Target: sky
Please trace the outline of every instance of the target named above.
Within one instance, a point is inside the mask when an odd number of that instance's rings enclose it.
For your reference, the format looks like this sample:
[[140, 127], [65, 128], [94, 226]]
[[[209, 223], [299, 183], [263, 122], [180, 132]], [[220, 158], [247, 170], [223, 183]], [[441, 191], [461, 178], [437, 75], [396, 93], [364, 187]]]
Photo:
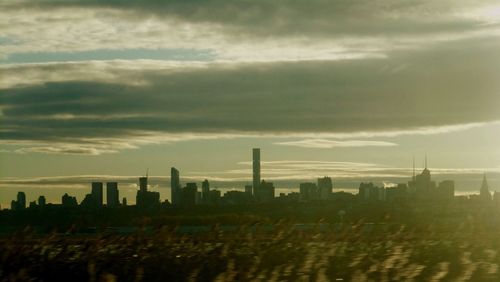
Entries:
[[471, 193], [479, 190], [482, 176], [486, 172], [492, 191], [500, 188], [500, 79], [500, 4], [496, 1], [449, 0], [271, 1], [258, 0], [226, 1], [216, 0], [194, 1], [122, 1], [110, 0], [32, 1], [0, 0], [0, 205], [5, 209], [18, 191], [25, 191], [29, 202], [44, 194], [50, 202], [58, 203], [63, 192], [75, 195], [80, 200], [90, 191], [90, 181], [118, 181], [121, 195], [134, 203], [138, 177], [149, 171], [151, 190], [160, 191], [162, 199], [169, 199], [169, 168], [175, 166], [181, 171], [181, 182], [208, 180], [219, 189], [241, 189], [251, 182], [251, 148], [262, 148], [262, 178], [275, 182], [278, 192], [296, 191], [299, 183], [327, 175], [333, 178], [335, 190], [354, 191], [361, 181], [388, 186], [411, 179], [413, 155], [419, 172], [423, 167], [426, 154], [434, 180], [454, 179], [457, 193]]

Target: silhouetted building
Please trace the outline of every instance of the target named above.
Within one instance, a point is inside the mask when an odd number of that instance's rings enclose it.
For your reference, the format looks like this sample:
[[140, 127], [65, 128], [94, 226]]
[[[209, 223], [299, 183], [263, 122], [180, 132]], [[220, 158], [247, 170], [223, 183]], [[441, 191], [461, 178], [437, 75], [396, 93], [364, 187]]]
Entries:
[[87, 208], [91, 208], [91, 209], [100, 207], [97, 203], [96, 197], [94, 195], [90, 194], [86, 194], [84, 198], [80, 204], [83, 207]]
[[42, 195], [43, 196], [39, 196], [38, 200], [38, 204], [40, 207], [44, 207], [46, 204], [46, 198]]
[[140, 208], [151, 208], [159, 206], [160, 202], [160, 196], [159, 192], [155, 192], [147, 191], [148, 182], [148, 178], [147, 176], [145, 177], [140, 177], [139, 180], [140, 188], [137, 192], [136, 197], [136, 206]]
[[389, 202], [402, 202], [407, 200], [408, 198], [408, 185], [403, 183], [399, 184], [395, 187], [389, 187], [385, 188], [385, 200]]
[[374, 184], [370, 182], [371, 183], [361, 183], [358, 190], [358, 196], [360, 200], [367, 201], [381, 201], [385, 200], [385, 189], [382, 187], [378, 187], [374, 185]]
[[331, 178], [325, 176], [325, 177], [317, 179], [317, 186], [319, 194], [319, 199], [323, 200], [327, 200], [331, 198], [333, 186]]
[[94, 197], [94, 202], [97, 207], [99, 207], [103, 205], [103, 183], [101, 182], [92, 182], [92, 188], [91, 192], [93, 199]]
[[305, 182], [307, 183], [301, 183], [299, 186], [300, 200], [303, 201], [307, 201], [316, 200], [317, 198], [317, 186], [315, 183], [309, 182]]
[[427, 167], [427, 158], [426, 156], [425, 167], [421, 174], [415, 176], [415, 182], [413, 183], [415, 190], [415, 195], [417, 200], [423, 201], [436, 200], [436, 186], [435, 182], [431, 180], [431, 175], [430, 171]]
[[11, 203], [11, 209], [14, 210], [21, 210], [26, 209], [26, 196], [24, 192], [18, 192], [17, 195], [17, 200], [12, 200]]
[[208, 204], [213, 205], [218, 205], [220, 203], [221, 199], [221, 191], [217, 190], [210, 190], [209, 195], [209, 200]]
[[229, 191], [224, 194], [223, 199], [225, 204], [234, 205], [240, 205], [249, 203], [251, 200], [251, 195], [248, 194], [242, 191]]
[[180, 205], [181, 199], [181, 192], [180, 177], [179, 172], [176, 168], [172, 167], [171, 170], [171, 185], [170, 183], [171, 189], [171, 200], [173, 205]]
[[209, 202], [209, 198], [210, 186], [209, 182], [206, 178], [202, 183], [202, 201], [203, 203], [207, 203]]
[[260, 154], [260, 149], [258, 148], [253, 148], [253, 194], [255, 197], [258, 193], [257, 190], [258, 190], [261, 183], [261, 179]]
[[493, 201], [497, 207], [500, 206], [500, 193], [496, 191], [493, 194]]
[[74, 207], [78, 206], [78, 204], [76, 198], [76, 197], [69, 196], [66, 192], [62, 197], [62, 206], [67, 207]]
[[455, 185], [454, 181], [450, 180], [446, 180], [439, 183], [436, 194], [437, 199], [441, 201], [452, 201], [454, 198]]
[[486, 174], [484, 174], [482, 184], [480, 190], [480, 199], [484, 201], [490, 201], [492, 200], [490, 190], [489, 192], [489, 188], [486, 177]]
[[106, 202], [108, 207], [114, 207], [119, 206], [119, 196], [118, 183], [116, 182], [107, 182], [106, 185]]
[[25, 209], [26, 207], [26, 196], [24, 192], [18, 192], [17, 195], [17, 209]]
[[145, 192], [146, 192], [148, 188], [147, 189], [148, 185], [148, 177], [140, 177], [139, 180], [139, 190]]
[[186, 188], [185, 186], [182, 190], [181, 197], [181, 205], [185, 207], [190, 207], [195, 205], [196, 203], [197, 186], [197, 184], [195, 183], [186, 183]]
[[127, 198], [125, 197], [123, 197], [122, 202], [122, 206], [127, 206]]
[[257, 190], [257, 194], [255, 197], [257, 201], [262, 202], [267, 202], [273, 200], [273, 199], [275, 195], [275, 188], [273, 184], [273, 183], [262, 180]]

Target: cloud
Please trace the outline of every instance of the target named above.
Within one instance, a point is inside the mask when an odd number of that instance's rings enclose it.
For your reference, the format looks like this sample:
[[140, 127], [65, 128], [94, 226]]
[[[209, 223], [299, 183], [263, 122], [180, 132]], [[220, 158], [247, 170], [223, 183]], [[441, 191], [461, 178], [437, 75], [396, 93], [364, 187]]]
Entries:
[[[435, 43], [482, 37], [498, 37], [500, 30], [495, 23], [500, 17], [491, 11], [499, 8], [494, 1], [425, 1], [419, 0], [402, 2], [394, 0], [370, 1], [332, 1], [314, 0], [306, 2], [272, 1], [146, 1], [131, 2], [111, 1], [39, 1], [35, 4], [24, 1], [10, 1], [2, 4], [0, 11], [0, 26], [4, 40], [0, 41], [0, 54], [7, 58], [14, 57], [23, 61], [38, 53], [46, 54], [45, 60], [50, 60], [51, 53], [64, 52], [89, 54], [96, 51], [113, 50], [117, 53], [148, 49], [153, 53], [163, 50], [192, 50], [193, 54], [206, 51], [214, 55], [215, 60], [229, 62], [251, 62], [358, 59], [369, 58], [385, 58], [390, 51], [433, 47]], [[51, 59], [60, 60], [63, 55]]]
[[[26, 74], [26, 84], [20, 84], [13, 75], [7, 75], [0, 90], [0, 108], [2, 115], [1, 142], [5, 144], [32, 144], [23, 151], [66, 152], [96, 154], [137, 147], [142, 144], [176, 141], [186, 138], [232, 138], [242, 136], [302, 136], [308, 139], [361, 138], [407, 134], [427, 134], [464, 130], [500, 120], [498, 109], [500, 84], [496, 76], [500, 56], [497, 51], [498, 43], [463, 42], [465, 47], [469, 43], [473, 48], [458, 49], [446, 44], [433, 51], [416, 51], [409, 53], [396, 53], [386, 60], [370, 59], [349, 61], [231, 64], [209, 63], [195, 64], [122, 61], [116, 66], [108, 62], [71, 63], [2, 67], [0, 72], [7, 73], [17, 70]], [[466, 64], [456, 58], [469, 58]]]
[[325, 148], [346, 147], [356, 147], [379, 146], [397, 146], [397, 144], [391, 142], [381, 141], [350, 140], [341, 141], [322, 139], [303, 139], [305, 140], [291, 141], [279, 142], [273, 143], [277, 145], [293, 146], [307, 148]]
[[[30, 84], [24, 85], [9, 81], [12, 75], [8, 75], [0, 92], [0, 108], [3, 114], [0, 138], [3, 143], [27, 142], [92, 145], [117, 142], [137, 146], [145, 136], [149, 141], [162, 142], [167, 135], [234, 136], [321, 134], [316, 138], [328, 138], [321, 135], [336, 134], [340, 136], [373, 136], [381, 132], [397, 134], [414, 132], [435, 133], [467, 129], [500, 119], [498, 109], [500, 84], [496, 76], [500, 56], [497, 51], [498, 43], [463, 42], [466, 47], [468, 43], [472, 48], [458, 48], [446, 44], [433, 51], [416, 51], [409, 53], [396, 53], [386, 60], [370, 59], [350, 61], [233, 64], [158, 64], [150, 62], [130, 62], [121, 61], [116, 68], [107, 62], [91, 63], [61, 64], [4, 67], [2, 71], [22, 70]], [[466, 64], [456, 58], [469, 58]]]
[[[0, 66], [0, 143], [23, 148], [6, 148], [19, 153], [61, 153], [94, 155], [136, 148], [145, 144], [204, 138], [227, 138], [265, 136], [312, 139], [358, 139], [407, 134], [433, 134], [464, 130], [500, 120], [498, 109], [500, 84], [497, 75], [500, 58], [498, 54], [500, 30], [496, 23], [495, 2], [415, 0], [403, 3], [394, 0], [372, 1], [311, 1], [307, 3], [272, 1], [182, 1], [144, 1], [129, 3], [118, 1], [39, 1], [34, 5], [28, 1], [11, 1], [0, 4], [0, 53], [7, 63]], [[341, 146], [348, 140], [310, 141], [298, 143], [319, 146]], [[67, 60], [87, 60], [79, 62], [58, 62]], [[144, 60], [151, 55], [158, 60]], [[131, 60], [110, 60], [124, 57]]]

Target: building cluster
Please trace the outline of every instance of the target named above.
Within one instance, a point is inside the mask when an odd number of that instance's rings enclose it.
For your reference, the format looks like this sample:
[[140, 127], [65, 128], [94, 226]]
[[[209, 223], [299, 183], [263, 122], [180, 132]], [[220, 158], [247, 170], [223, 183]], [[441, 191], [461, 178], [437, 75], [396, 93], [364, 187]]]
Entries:
[[317, 179], [317, 183], [309, 182], [301, 183], [299, 186], [300, 201], [305, 201], [303, 202], [318, 200], [327, 200], [331, 199], [332, 195], [333, 184], [331, 178], [325, 176], [325, 177]]
[[[171, 190], [171, 202], [163, 204], [179, 207], [192, 207], [198, 205], [233, 205], [270, 202], [274, 200], [297, 202], [323, 201], [342, 198], [342, 193], [333, 193], [333, 183], [331, 178], [326, 176], [318, 179], [316, 183], [312, 182], [307, 182], [299, 184], [299, 193], [281, 194], [275, 199], [275, 188], [272, 182], [261, 179], [260, 149], [255, 147], [252, 151], [253, 160], [252, 165], [253, 173], [252, 184], [246, 185], [244, 191], [229, 191], [222, 195], [221, 190], [211, 189], [209, 181], [205, 179], [201, 184], [201, 191], [198, 191], [198, 185], [194, 182], [189, 182], [182, 186], [180, 180], [180, 171], [174, 167], [171, 168], [170, 182]], [[407, 183], [402, 183], [392, 187], [379, 187], [371, 183], [361, 183], [357, 195], [359, 202], [402, 202], [409, 200], [420, 202], [448, 202], [454, 199], [455, 184], [453, 180], [445, 180], [438, 183], [432, 180], [426, 161], [424, 170], [416, 176], [414, 168], [412, 180]], [[79, 205], [86, 208], [99, 208], [105, 205], [111, 208], [128, 205], [125, 196], [120, 204], [118, 182], [106, 182], [106, 203], [104, 203], [103, 191], [104, 187], [103, 182], [91, 182], [91, 193], [87, 194]], [[148, 191], [148, 174], [144, 177], [139, 177], [139, 188], [136, 195], [136, 206], [140, 208], [148, 208], [157, 207], [161, 205], [159, 192]], [[485, 201], [495, 201], [500, 203], [500, 194], [495, 192], [492, 198], [485, 176], [478, 196], [472, 194], [470, 198]], [[11, 201], [11, 210], [19, 210], [27, 208], [25, 192], [18, 192], [16, 200]], [[62, 195], [61, 205], [65, 207], [78, 207], [77, 198], [67, 194]], [[44, 196], [40, 196], [37, 201], [29, 202], [29, 207], [42, 207], [47, 204]], [[334, 194], [339, 194], [337, 198]]]
[[[103, 187], [103, 182], [91, 182], [91, 193], [86, 195], [82, 202], [81, 201], [81, 206], [92, 208], [98, 208], [104, 206]], [[120, 205], [119, 197], [118, 182], [106, 182], [106, 205], [109, 207], [116, 207]]]
[[[378, 201], [397, 202], [403, 202], [409, 200], [422, 203], [442, 203], [454, 201], [455, 196], [455, 184], [453, 180], [445, 180], [437, 183], [431, 179], [431, 173], [427, 166], [427, 160], [425, 166], [421, 174], [415, 175], [415, 168], [412, 179], [407, 183], [402, 183], [389, 187], [378, 187], [371, 183], [361, 183], [358, 190], [358, 199], [364, 202], [374, 202]], [[495, 192], [492, 196], [487, 183], [486, 176], [484, 176], [479, 195], [468, 195], [466, 199], [476, 200], [480, 200], [484, 202], [489, 202], [493, 201], [500, 203], [500, 193]]]
[[412, 180], [407, 183], [401, 183], [391, 187], [378, 187], [371, 183], [361, 183], [358, 192], [358, 197], [363, 201], [387, 201], [391, 202], [398, 201], [412, 200], [420, 202], [444, 202], [453, 200], [455, 187], [454, 181], [450, 180], [445, 180], [436, 185], [436, 182], [431, 180], [431, 174], [426, 164], [424, 169], [420, 174], [416, 175], [414, 169]]
[[188, 207], [196, 205], [238, 204], [257, 203], [268, 202], [273, 200], [275, 196], [275, 188], [273, 183], [261, 179], [260, 158], [260, 149], [254, 147], [253, 152], [253, 181], [252, 185], [246, 185], [244, 191], [228, 191], [222, 196], [221, 191], [214, 189], [210, 189], [209, 181], [205, 179], [201, 184], [201, 191], [198, 191], [198, 185], [193, 182], [187, 183], [183, 188], [180, 182], [180, 173], [175, 167], [171, 168], [171, 204], [175, 206]]

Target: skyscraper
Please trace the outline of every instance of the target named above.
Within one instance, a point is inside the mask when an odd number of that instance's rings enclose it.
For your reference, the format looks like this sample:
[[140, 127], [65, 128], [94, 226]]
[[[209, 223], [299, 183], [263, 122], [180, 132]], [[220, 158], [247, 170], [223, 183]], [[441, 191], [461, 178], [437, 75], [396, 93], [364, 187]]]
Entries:
[[157, 192], [147, 191], [148, 179], [148, 177], [146, 173], [146, 177], [140, 177], [139, 180], [139, 184], [140, 188], [137, 192], [136, 197], [136, 206], [140, 208], [147, 208], [145, 209], [153, 208], [159, 205], [160, 194]]
[[186, 187], [183, 188], [181, 192], [181, 198], [182, 196], [181, 202], [182, 206], [187, 207], [191, 207], [195, 205], [196, 204], [197, 184], [195, 183], [186, 183]]
[[40, 207], [44, 207], [46, 204], [46, 200], [45, 196], [41, 195], [43, 196], [39, 196], [38, 200], [38, 204]]
[[489, 188], [486, 177], [486, 174], [484, 174], [482, 183], [480, 191], [480, 198], [485, 201], [491, 201], [492, 199], [491, 194], [489, 190]]
[[119, 205], [119, 198], [118, 183], [116, 182], [107, 182], [106, 185], [106, 196], [107, 194], [106, 202], [108, 207], [114, 207]]
[[205, 179], [202, 183], [202, 201], [203, 203], [207, 203], [209, 198], [210, 187], [209, 183], [207, 179]]
[[91, 194], [93, 198], [94, 202], [97, 206], [102, 206], [103, 204], [103, 183], [101, 182], [92, 182], [92, 187]]
[[171, 189], [171, 200], [173, 205], [179, 205], [180, 203], [181, 196], [180, 177], [179, 171], [174, 167], [172, 167], [171, 170], [171, 185], [170, 183]]
[[258, 190], [261, 183], [260, 164], [260, 149], [258, 148], [253, 148], [253, 193], [254, 197], [257, 193], [257, 189]]
[[18, 192], [17, 197], [17, 209], [25, 209], [26, 207], [26, 196], [24, 192]]
[[139, 180], [140, 191], [145, 192], [147, 191], [148, 182], [148, 178], [147, 176], [145, 177], [140, 177]]
[[327, 200], [331, 198], [333, 186], [332, 181], [330, 177], [325, 176], [325, 177], [317, 179], [317, 185], [319, 194], [319, 198], [322, 200]]

